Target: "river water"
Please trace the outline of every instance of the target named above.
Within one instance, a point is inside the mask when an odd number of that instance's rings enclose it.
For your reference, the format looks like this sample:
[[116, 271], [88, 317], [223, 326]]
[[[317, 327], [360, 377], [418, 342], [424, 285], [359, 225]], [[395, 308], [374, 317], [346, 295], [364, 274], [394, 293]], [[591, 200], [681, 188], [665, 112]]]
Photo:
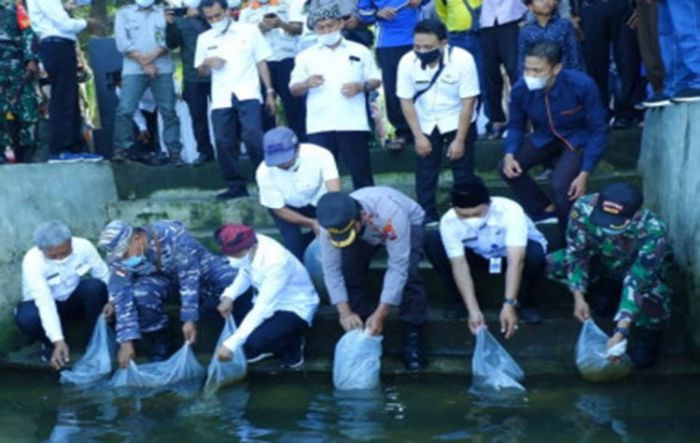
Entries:
[[104, 389], [76, 390], [59, 385], [55, 376], [42, 372], [0, 372], [0, 442], [158, 442], [179, 443], [234, 442], [318, 442], [371, 441], [420, 442], [437, 441], [514, 442], [700, 442], [700, 383], [694, 378], [638, 378], [607, 385], [588, 383], [574, 378], [526, 379], [527, 393], [505, 399], [481, 398], [469, 393], [470, 377], [417, 375], [384, 378], [384, 385], [378, 391], [357, 393], [334, 391], [329, 376], [304, 374], [256, 375], [242, 383], [222, 390], [212, 397], [201, 396], [198, 387], [184, 386], [168, 391], [124, 394]]

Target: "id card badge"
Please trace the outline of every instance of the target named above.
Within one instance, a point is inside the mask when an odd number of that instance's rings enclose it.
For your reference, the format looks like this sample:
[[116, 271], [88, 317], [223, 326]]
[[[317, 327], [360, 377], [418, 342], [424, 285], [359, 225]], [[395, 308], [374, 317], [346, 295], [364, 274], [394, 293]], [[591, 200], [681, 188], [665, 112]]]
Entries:
[[492, 257], [494, 258], [490, 258], [489, 267], [489, 273], [492, 274], [500, 274], [502, 271], [502, 257]]

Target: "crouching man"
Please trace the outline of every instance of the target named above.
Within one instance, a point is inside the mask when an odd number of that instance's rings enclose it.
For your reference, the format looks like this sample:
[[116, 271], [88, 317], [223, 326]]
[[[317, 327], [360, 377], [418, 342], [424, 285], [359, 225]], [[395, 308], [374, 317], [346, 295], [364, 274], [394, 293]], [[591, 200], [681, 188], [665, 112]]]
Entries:
[[69, 347], [65, 340], [63, 329], [67, 321], [82, 321], [85, 326], [86, 343], [91, 336], [96, 322], [103, 309], [108, 313], [112, 310], [107, 305], [107, 283], [109, 275], [108, 267], [100, 257], [95, 247], [86, 239], [73, 237], [68, 226], [59, 221], [53, 221], [40, 225], [34, 232], [34, 246], [25, 254], [22, 264], [22, 299], [15, 312], [16, 324], [23, 333], [42, 343], [42, 359], [49, 362], [57, 371], [69, 362]]
[[223, 291], [218, 309], [224, 318], [232, 312], [238, 328], [235, 333], [226, 339], [217, 351], [218, 359], [224, 361], [232, 360], [234, 352], [238, 352], [242, 349], [250, 364], [274, 355], [280, 357], [282, 368], [298, 368], [304, 363], [304, 334], [310, 327], [319, 302], [319, 298], [308, 274], [301, 262], [278, 242], [264, 235], [257, 235], [251, 227], [239, 224], [228, 224], [221, 227], [215, 235], [223, 254], [227, 256], [231, 265], [239, 271], [232, 284]]
[[179, 291], [181, 299], [180, 317], [183, 324], [182, 330], [185, 341], [195, 343], [197, 335], [196, 323], [200, 318], [200, 298], [203, 304], [216, 298], [234, 279], [236, 272], [225, 258], [212, 254], [189, 233], [180, 221], [162, 220], [140, 227], [134, 227], [123, 221], [117, 220], [109, 223], [102, 231], [98, 245], [107, 251], [111, 274], [109, 288], [115, 304], [117, 340], [120, 344], [118, 359], [120, 367], [126, 367], [135, 356], [134, 341], [142, 340], [150, 350], [150, 359], [154, 361], [163, 360], [169, 356], [170, 348], [166, 331], [168, 319], [164, 309], [164, 303], [170, 292]]
[[[570, 214], [566, 238], [566, 248], [549, 255], [549, 277], [566, 284], [574, 297], [574, 316], [582, 322], [590, 317], [590, 302], [594, 307], [595, 312], [604, 314], [611, 301], [616, 309], [614, 333], [608, 344], [608, 349], [629, 337], [632, 326], [636, 329], [627, 352], [636, 367], [641, 368], [653, 365], [657, 361], [662, 328], [670, 316], [671, 290], [664, 281], [670, 260], [671, 253], [665, 225], [653, 212], [642, 208], [643, 198], [639, 190], [627, 183], [614, 183], [605, 187], [600, 193], [587, 195], [576, 202]], [[615, 294], [601, 293], [592, 284], [597, 281], [611, 283], [618, 289]]]

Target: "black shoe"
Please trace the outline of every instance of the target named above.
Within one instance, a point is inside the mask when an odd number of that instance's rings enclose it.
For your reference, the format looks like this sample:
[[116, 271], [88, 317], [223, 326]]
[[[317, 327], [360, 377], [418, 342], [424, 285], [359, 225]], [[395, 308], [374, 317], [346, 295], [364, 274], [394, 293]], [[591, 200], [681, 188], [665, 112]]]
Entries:
[[149, 348], [149, 358], [151, 362], [155, 362], [167, 360], [171, 356], [170, 347], [170, 340], [168, 336], [167, 328], [163, 328], [163, 329], [143, 334], [143, 338], [144, 344]]
[[125, 162], [129, 160], [129, 151], [125, 149], [117, 148], [113, 151], [111, 158], [111, 161], [119, 163], [121, 163]]
[[543, 316], [539, 308], [533, 307], [520, 307], [518, 310], [518, 317], [523, 323], [532, 325], [539, 324], [543, 322]]
[[658, 359], [661, 340], [661, 331], [644, 328], [638, 328], [632, 331], [630, 339], [630, 344], [627, 352], [632, 362], [636, 369], [641, 369], [648, 368], [654, 365]]
[[685, 88], [680, 91], [674, 95], [674, 96], [671, 100], [675, 103], [684, 103], [695, 102], [700, 101], [700, 88]]
[[648, 99], [643, 101], [642, 104], [645, 108], [652, 108], [663, 107], [668, 106], [672, 104], [671, 100], [668, 96], [663, 93], [656, 93]]
[[197, 159], [194, 160], [192, 164], [194, 166], [200, 166], [213, 161], [215, 159], [214, 158], [213, 154], [200, 154]]
[[231, 190], [227, 190], [223, 192], [216, 195], [216, 199], [220, 201], [224, 201], [243, 197], [248, 197], [249, 195], [247, 191], [248, 190], [236, 191]]
[[446, 320], [459, 320], [464, 319], [468, 317], [468, 313], [466, 308], [464, 304], [459, 301], [452, 306], [448, 307], [443, 310], [443, 318]]
[[428, 365], [421, 348], [422, 326], [410, 325], [404, 325], [403, 350], [402, 360], [407, 370], [412, 371], [417, 371], [423, 369]]
[[181, 154], [179, 151], [175, 152], [176, 151], [172, 151], [170, 152], [169, 153], [168, 160], [168, 164], [172, 166], [178, 167], [182, 167], [186, 164], [182, 159]]
[[304, 359], [305, 337], [299, 337], [298, 342], [292, 346], [290, 351], [282, 355], [280, 365], [282, 369], [297, 369], [304, 365]]

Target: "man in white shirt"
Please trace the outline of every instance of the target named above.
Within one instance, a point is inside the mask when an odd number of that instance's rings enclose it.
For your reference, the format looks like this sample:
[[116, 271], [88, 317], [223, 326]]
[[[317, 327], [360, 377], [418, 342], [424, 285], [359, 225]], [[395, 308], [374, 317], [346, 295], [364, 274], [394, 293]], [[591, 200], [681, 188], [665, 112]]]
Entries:
[[15, 312], [15, 319], [18, 327], [25, 334], [42, 343], [42, 359], [48, 361], [57, 371], [69, 362], [69, 348], [64, 336], [63, 329], [67, 321], [82, 321], [86, 326], [87, 341], [91, 336], [98, 317], [104, 310], [108, 316], [112, 311], [111, 305], [107, 305], [108, 298], [106, 284], [110, 275], [108, 269], [95, 248], [88, 240], [72, 236], [70, 229], [61, 221], [53, 221], [40, 225], [34, 232], [34, 246], [25, 254], [22, 264], [22, 299]]
[[[293, 96], [288, 87], [292, 70], [294, 66], [294, 58], [298, 52], [300, 34], [302, 34], [304, 18], [304, 0], [280, 0], [276, 1], [262, 0], [248, 2], [248, 6], [241, 10], [239, 22], [252, 24], [258, 27], [265, 37], [272, 50], [272, 56], [267, 62], [273, 87], [282, 102], [288, 126], [292, 129], [301, 140], [306, 140], [304, 99]], [[275, 126], [274, 115], [265, 122], [265, 128], [271, 128]]]
[[[87, 148], [82, 132], [82, 124], [79, 103], [79, 91], [76, 65], [78, 65], [76, 49], [77, 35], [87, 28], [94, 30], [99, 27], [99, 23], [93, 18], [73, 19], [65, 8], [75, 9], [75, 5], [73, 0], [64, 3], [60, 0], [26, 0], [32, 28], [38, 34], [40, 41], [40, 59], [50, 79], [51, 87], [49, 106], [49, 146], [52, 161], [65, 159], [67, 154], [85, 152]], [[78, 158], [70, 154], [74, 161]]]
[[318, 43], [302, 51], [296, 58], [290, 81], [290, 92], [296, 96], [306, 96], [306, 129], [308, 141], [331, 151], [335, 157], [342, 156], [350, 172], [355, 189], [373, 185], [369, 151], [370, 130], [366, 107], [366, 95], [380, 86], [380, 74], [372, 53], [365, 46], [346, 40], [341, 33], [343, 23], [338, 5], [319, 7], [309, 12], [308, 22], [317, 34]]
[[[433, 266], [452, 294], [460, 295], [468, 311], [468, 325], [473, 334], [485, 323], [477, 298], [471, 269], [483, 269], [492, 274], [501, 274], [505, 265], [505, 283], [503, 304], [500, 314], [501, 331], [508, 339], [518, 330], [518, 313], [526, 323], [538, 323], [542, 321], [541, 315], [534, 305], [532, 291], [544, 275], [545, 269], [546, 240], [516, 202], [502, 197], [491, 197], [481, 178], [474, 177], [468, 180], [454, 185], [451, 193], [452, 207], [440, 220], [440, 230], [426, 233], [425, 250]], [[445, 317], [460, 317], [461, 312], [457, 308], [445, 311]]]
[[414, 30], [414, 51], [405, 54], [398, 65], [397, 94], [400, 99], [403, 112], [414, 137], [416, 152], [418, 156], [416, 164], [416, 189], [417, 201], [425, 209], [427, 222], [435, 222], [439, 219], [436, 204], [436, 192], [441, 165], [444, 155], [448, 158], [454, 182], [462, 181], [474, 175], [474, 142], [477, 136], [475, 103], [480, 91], [476, 65], [471, 54], [462, 48], [447, 46], [447, 28], [438, 20], [425, 20], [418, 23]]
[[[280, 357], [282, 368], [298, 368], [304, 363], [304, 334], [310, 326], [319, 303], [319, 298], [308, 274], [301, 262], [274, 240], [264, 235], [257, 235], [251, 227], [239, 224], [229, 224], [221, 227], [216, 234], [222, 253], [228, 256], [231, 265], [239, 270], [232, 284], [224, 290], [218, 310], [225, 317], [233, 312], [238, 327], [235, 333], [226, 339], [217, 351], [219, 360], [231, 360], [234, 353], [243, 351], [249, 362], [256, 362], [273, 355]], [[252, 295], [251, 287], [256, 290], [256, 296]]]
[[239, 165], [240, 140], [244, 142], [249, 157], [255, 170], [262, 160], [262, 102], [260, 80], [264, 83], [266, 94], [265, 105], [269, 114], [275, 113], [275, 94], [266, 62], [273, 54], [258, 27], [249, 24], [234, 22], [228, 14], [226, 0], [202, 0], [200, 7], [211, 28], [198, 36], [194, 65], [202, 75], [212, 75], [212, 92], [211, 115], [216, 144], [218, 162], [222, 170], [228, 189], [216, 197], [222, 201], [248, 195]]
[[[256, 170], [256, 177], [261, 205], [269, 209], [274, 221], [282, 236], [285, 247], [298, 259], [303, 260], [304, 251], [308, 245], [319, 232], [320, 226], [316, 218], [316, 204], [323, 194], [329, 191], [340, 191], [341, 183], [334, 157], [328, 150], [312, 144], [304, 143], [300, 144], [297, 137], [291, 129], [284, 127], [278, 127], [267, 132], [263, 140], [265, 160]], [[302, 233], [302, 229], [307, 229], [307, 233]]]

